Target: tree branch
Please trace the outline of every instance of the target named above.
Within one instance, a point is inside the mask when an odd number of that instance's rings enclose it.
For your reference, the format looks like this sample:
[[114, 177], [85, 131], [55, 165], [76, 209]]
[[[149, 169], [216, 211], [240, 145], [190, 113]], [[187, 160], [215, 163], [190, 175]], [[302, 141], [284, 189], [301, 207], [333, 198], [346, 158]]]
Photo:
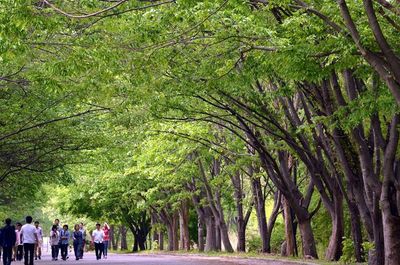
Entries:
[[84, 15], [76, 15], [68, 13], [62, 10], [54, 5], [48, 1], [47, 0], [43, 0], [43, 2], [49, 6], [54, 10], [59, 13], [70, 18], [75, 18], [79, 19], [93, 17], [111, 10], [129, 1], [130, 0], [122, 0], [111, 6], [102, 10], [100, 10], [96, 12]]

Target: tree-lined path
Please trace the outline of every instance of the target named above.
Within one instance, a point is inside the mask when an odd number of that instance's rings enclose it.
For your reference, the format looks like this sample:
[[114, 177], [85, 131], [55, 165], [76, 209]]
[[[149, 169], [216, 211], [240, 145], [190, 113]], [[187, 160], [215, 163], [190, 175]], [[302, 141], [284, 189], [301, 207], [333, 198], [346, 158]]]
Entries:
[[400, 0], [32, 0], [0, 0], [0, 220], [9, 217], [18, 223], [28, 214], [40, 221], [47, 236], [53, 221], [58, 218], [71, 228], [82, 221], [90, 233], [97, 223], [110, 223], [110, 250], [185, 252], [269, 253], [301, 259], [317, 259], [347, 263], [366, 262], [370, 265], [400, 265]]
[[306, 264], [312, 265], [313, 263], [290, 262], [269, 260], [241, 259], [234, 259], [213, 257], [187, 256], [177, 255], [179, 256], [171, 255], [144, 255], [110, 254], [107, 260], [96, 261], [93, 253], [87, 253], [84, 259], [77, 261], [69, 259], [67, 262], [60, 260], [56, 262], [50, 260], [50, 256], [45, 255], [41, 261], [36, 261], [36, 264], [51, 264], [58, 265], [56, 264], [77, 265], [81, 264], [90, 265], [102, 265], [100, 264], [109, 265], [308, 265]]

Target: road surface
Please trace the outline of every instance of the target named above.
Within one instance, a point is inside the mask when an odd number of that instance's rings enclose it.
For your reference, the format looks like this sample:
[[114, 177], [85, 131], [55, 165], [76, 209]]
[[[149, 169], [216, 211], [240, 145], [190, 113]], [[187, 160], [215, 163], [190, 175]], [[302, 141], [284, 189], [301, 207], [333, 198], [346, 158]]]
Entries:
[[[41, 260], [35, 261], [35, 265], [59, 264], [72, 265], [84, 264], [85, 265], [289, 265], [310, 264], [312, 263], [296, 263], [280, 261], [268, 260], [244, 259], [210, 257], [174, 255], [146, 255], [124, 254], [109, 254], [108, 259], [104, 259], [97, 261], [93, 253], [85, 253], [85, 257], [81, 260], [75, 261], [71, 252], [70, 257], [67, 261], [60, 260], [56, 261], [51, 261], [51, 257], [47, 255], [43, 256]], [[23, 264], [23, 262], [15, 262], [14, 265]]]

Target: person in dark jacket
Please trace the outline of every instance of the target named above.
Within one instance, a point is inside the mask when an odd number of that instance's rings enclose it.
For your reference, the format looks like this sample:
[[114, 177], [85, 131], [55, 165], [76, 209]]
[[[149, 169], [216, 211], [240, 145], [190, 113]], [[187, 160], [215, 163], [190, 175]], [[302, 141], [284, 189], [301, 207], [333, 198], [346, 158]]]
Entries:
[[13, 246], [14, 248], [16, 242], [16, 238], [15, 227], [11, 225], [11, 220], [12, 219], [8, 218], [4, 221], [6, 225], [1, 229], [1, 234], [0, 241], [3, 248], [3, 265], [10, 265], [12, 260], [12, 254]]
[[77, 260], [79, 260], [81, 256], [81, 254], [80, 252], [82, 248], [83, 240], [83, 235], [81, 231], [79, 230], [79, 226], [77, 223], [74, 227], [73, 238], [73, 243], [74, 251], [76, 259]]

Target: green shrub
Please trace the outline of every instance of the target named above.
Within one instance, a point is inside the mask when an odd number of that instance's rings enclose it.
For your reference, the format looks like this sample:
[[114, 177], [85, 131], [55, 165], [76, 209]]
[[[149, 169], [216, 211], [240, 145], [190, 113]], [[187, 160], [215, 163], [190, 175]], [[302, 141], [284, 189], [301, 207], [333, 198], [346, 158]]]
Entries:
[[369, 251], [375, 249], [374, 243], [372, 242], [363, 242], [362, 245], [364, 252], [364, 257], [367, 262], [368, 260], [368, 255]]
[[284, 224], [280, 222], [276, 222], [272, 232], [271, 239], [271, 251], [274, 253], [280, 253], [282, 243], [285, 241], [285, 229]]
[[154, 240], [152, 243], [152, 250], [156, 251], [160, 250], [159, 245], [159, 244], [158, 240]]
[[354, 246], [353, 240], [344, 237], [343, 240], [343, 253], [340, 259], [340, 261], [344, 263], [345, 264], [349, 264], [355, 262], [354, 251], [355, 251]]
[[246, 245], [248, 252], [260, 252], [262, 248], [262, 241], [260, 237], [260, 236], [256, 235], [258, 236], [253, 236], [247, 239], [246, 241]]

